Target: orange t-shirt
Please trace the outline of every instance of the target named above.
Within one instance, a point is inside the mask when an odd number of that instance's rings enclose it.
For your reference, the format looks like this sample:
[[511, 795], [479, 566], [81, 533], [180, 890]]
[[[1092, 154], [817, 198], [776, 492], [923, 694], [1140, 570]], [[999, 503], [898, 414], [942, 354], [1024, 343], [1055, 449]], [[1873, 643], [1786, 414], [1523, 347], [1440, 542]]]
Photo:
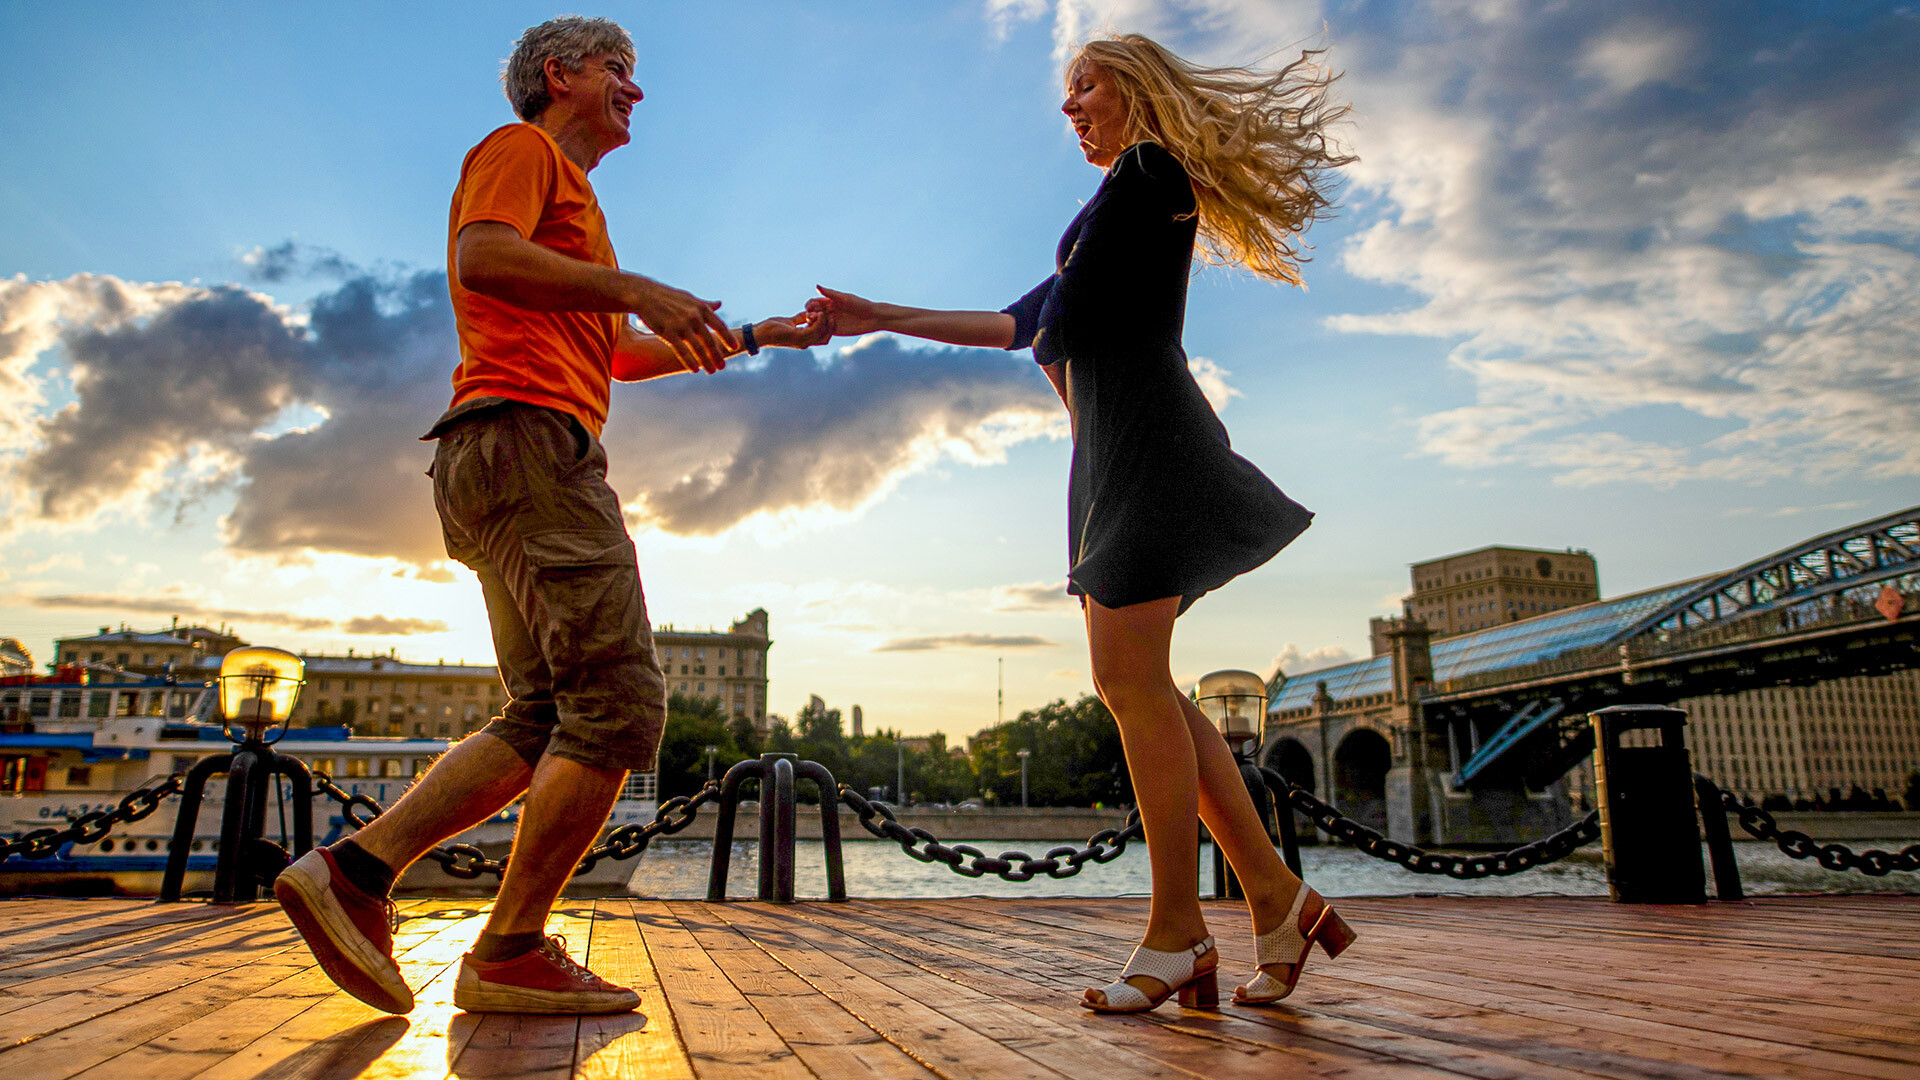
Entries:
[[453, 376], [453, 406], [478, 397], [501, 397], [561, 410], [575, 416], [597, 437], [607, 417], [613, 353], [624, 317], [618, 313], [533, 310], [478, 294], [461, 287], [454, 263], [455, 241], [462, 227], [480, 221], [508, 223], [522, 236], [563, 255], [608, 267], [618, 266], [603, 216], [585, 172], [567, 158], [550, 136], [534, 124], [518, 123], [495, 130], [467, 154], [452, 201], [448, 245], [448, 278], [462, 359]]

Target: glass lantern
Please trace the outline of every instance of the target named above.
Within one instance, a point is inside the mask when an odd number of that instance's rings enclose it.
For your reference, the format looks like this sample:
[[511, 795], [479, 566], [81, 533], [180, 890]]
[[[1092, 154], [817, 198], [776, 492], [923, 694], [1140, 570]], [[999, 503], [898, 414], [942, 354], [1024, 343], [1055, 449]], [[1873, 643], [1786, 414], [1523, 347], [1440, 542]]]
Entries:
[[1239, 754], [1247, 744], [1258, 742], [1261, 737], [1265, 718], [1266, 684], [1257, 674], [1241, 670], [1222, 670], [1205, 675], [1198, 681], [1194, 699], [1204, 714], [1218, 727], [1228, 744]]
[[289, 720], [304, 682], [304, 663], [298, 656], [281, 649], [263, 646], [247, 646], [230, 651], [222, 661], [219, 678], [221, 709], [228, 723], [240, 723], [251, 738], [259, 738], [266, 729]]

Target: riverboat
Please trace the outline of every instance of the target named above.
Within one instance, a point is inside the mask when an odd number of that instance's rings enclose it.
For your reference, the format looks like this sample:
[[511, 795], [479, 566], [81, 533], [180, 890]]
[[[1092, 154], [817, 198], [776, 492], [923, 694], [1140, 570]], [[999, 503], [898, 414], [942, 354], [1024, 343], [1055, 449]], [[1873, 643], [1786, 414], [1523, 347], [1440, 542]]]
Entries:
[[[0, 692], [0, 836], [13, 838], [38, 829], [61, 826], [91, 811], [113, 808], [129, 791], [187, 771], [204, 758], [230, 751], [233, 742], [219, 721], [216, 684], [127, 675], [104, 679], [7, 679]], [[0, 861], [0, 895], [81, 894], [157, 895], [182, 797], [175, 793], [144, 820], [117, 826], [96, 844], [65, 844], [50, 858]], [[369, 737], [337, 726], [290, 728], [273, 748], [330, 777], [343, 789], [391, 806], [451, 743], [442, 737]], [[214, 775], [200, 804], [184, 888], [190, 892], [211, 889], [224, 802], [225, 777]], [[631, 775], [609, 819], [609, 827], [652, 821], [656, 809], [655, 774]], [[520, 807], [517, 803], [450, 842], [477, 845], [492, 858], [503, 858], [510, 846]], [[292, 784], [282, 778], [268, 801], [266, 838], [290, 849]], [[638, 867], [635, 860], [602, 860], [573, 884], [607, 891], [622, 887]], [[313, 817], [316, 844], [332, 843], [349, 828], [337, 801], [316, 792]], [[468, 886], [423, 858], [400, 881], [402, 890]]]

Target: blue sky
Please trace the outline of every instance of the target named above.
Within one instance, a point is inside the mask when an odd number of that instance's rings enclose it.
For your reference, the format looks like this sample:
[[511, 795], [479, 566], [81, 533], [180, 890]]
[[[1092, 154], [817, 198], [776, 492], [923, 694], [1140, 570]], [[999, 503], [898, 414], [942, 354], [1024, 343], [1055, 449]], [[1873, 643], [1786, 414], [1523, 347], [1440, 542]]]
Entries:
[[[1236, 446], [1320, 518], [1277, 560], [1196, 606], [1176, 636], [1176, 675], [1227, 667], [1299, 670], [1366, 651], [1366, 617], [1395, 610], [1409, 562], [1491, 543], [1591, 549], [1608, 596], [1730, 566], [1820, 532], [1920, 501], [1920, 111], [1920, 18], [1894, 4], [1311, 3], [1282, 0], [904, 0], [893, 2], [612, 5], [639, 47], [635, 139], [592, 174], [625, 265], [722, 301], [735, 320], [794, 310], [815, 281], [914, 305], [1000, 307], [1046, 275], [1058, 233], [1097, 183], [1057, 113], [1060, 47], [1100, 27], [1147, 31], [1199, 60], [1238, 63], [1326, 43], [1355, 107], [1344, 212], [1316, 234], [1304, 293], [1216, 269], [1195, 278], [1186, 347], [1212, 364]], [[452, 356], [442, 280], [447, 202], [464, 151], [509, 116], [497, 67], [519, 30], [556, 12], [527, 4], [13, 5], [0, 14], [23, 104], [0, 116], [0, 628], [35, 649], [104, 623], [229, 620], [254, 641], [484, 660], [485, 622], [471, 578], [438, 558], [417, 435], [444, 403]], [[1005, 657], [1008, 712], [1088, 689], [1078, 612], [1063, 600], [1065, 440], [1052, 398], [1027, 357], [880, 340], [617, 391], [607, 436], [616, 488], [629, 502], [655, 622], [717, 627], [759, 605], [773, 615], [772, 708], [789, 713], [814, 692], [889, 726], [961, 736], [994, 719], [995, 659]]]

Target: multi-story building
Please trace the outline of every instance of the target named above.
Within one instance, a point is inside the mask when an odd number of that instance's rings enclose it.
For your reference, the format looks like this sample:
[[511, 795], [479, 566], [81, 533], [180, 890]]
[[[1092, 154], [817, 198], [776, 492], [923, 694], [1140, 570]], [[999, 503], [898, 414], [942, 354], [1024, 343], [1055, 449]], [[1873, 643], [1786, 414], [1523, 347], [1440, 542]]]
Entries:
[[[407, 662], [393, 654], [358, 654], [350, 648], [345, 655], [303, 654], [307, 681], [291, 721], [294, 726], [341, 725], [365, 735], [454, 738], [479, 729], [504, 706], [504, 692], [496, 666]], [[762, 731], [767, 727], [767, 655], [770, 644], [768, 612], [757, 608], [722, 632], [679, 630], [670, 625], [654, 629], [654, 640], [670, 692], [718, 698], [730, 714], [750, 717]], [[225, 629], [179, 625], [177, 618], [170, 629], [150, 632], [102, 627], [97, 635], [59, 639], [55, 646], [55, 664], [202, 680], [214, 679], [225, 653], [246, 643]]]
[[307, 682], [291, 721], [296, 726], [345, 726], [362, 735], [456, 738], [480, 729], [505, 706], [505, 694], [496, 666], [485, 665], [409, 663], [393, 655], [357, 656], [350, 652], [347, 656], [305, 655]]
[[1897, 801], [1905, 791], [1910, 774], [1920, 769], [1920, 671], [1911, 670], [1879, 676], [1848, 677], [1804, 686], [1777, 687], [1724, 696], [1689, 699], [1675, 703], [1688, 711], [1687, 741], [1693, 768], [1735, 793], [1757, 800], [1775, 794], [1794, 799], [1830, 798], [1836, 789], [1843, 796], [1855, 785], [1868, 792], [1880, 789]]
[[761, 732], [767, 731], [767, 661], [770, 644], [768, 612], [758, 608], [731, 624], [727, 632], [682, 630], [670, 625], [654, 629], [654, 641], [670, 693], [719, 699], [726, 713], [749, 718]]
[[[1494, 546], [1418, 563], [1411, 566], [1412, 592], [1404, 601], [1404, 614], [1424, 621], [1436, 640], [1599, 600], [1597, 565], [1590, 552], [1570, 548], [1563, 551]], [[1386, 633], [1389, 619], [1373, 619], [1370, 628], [1374, 656], [1388, 652]]]
[[225, 627], [181, 626], [176, 616], [170, 629], [155, 631], [133, 631], [123, 622], [118, 630], [102, 625], [96, 635], [56, 639], [53, 663], [57, 665], [123, 671], [147, 675], [163, 674], [170, 670], [182, 671], [212, 657], [216, 662], [227, 652], [246, 643]]

